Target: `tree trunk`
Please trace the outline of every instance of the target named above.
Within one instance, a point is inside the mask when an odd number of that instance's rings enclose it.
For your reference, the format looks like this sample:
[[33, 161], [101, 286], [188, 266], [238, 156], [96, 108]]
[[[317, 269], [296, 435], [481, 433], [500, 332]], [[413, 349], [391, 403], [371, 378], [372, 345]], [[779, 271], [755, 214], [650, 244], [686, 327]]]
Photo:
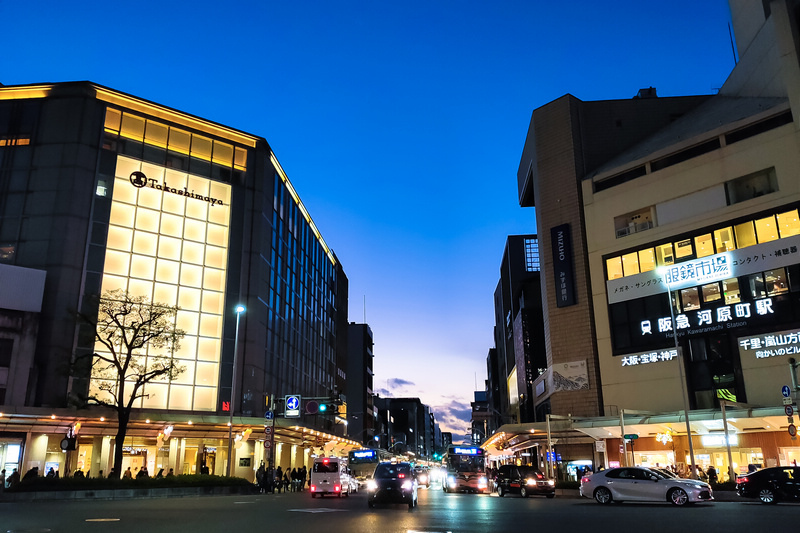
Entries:
[[113, 478], [120, 479], [123, 473], [122, 470], [124, 441], [127, 433], [127, 428], [130, 416], [130, 412], [125, 409], [120, 409], [118, 412], [118, 429], [116, 435], [114, 450]]

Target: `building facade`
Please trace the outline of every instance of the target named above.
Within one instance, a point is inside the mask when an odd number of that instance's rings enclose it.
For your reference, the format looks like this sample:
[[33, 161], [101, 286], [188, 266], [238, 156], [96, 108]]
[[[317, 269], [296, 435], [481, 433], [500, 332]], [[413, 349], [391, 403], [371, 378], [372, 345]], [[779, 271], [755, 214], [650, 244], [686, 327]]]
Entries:
[[[41, 414], [40, 434], [9, 438], [21, 445], [20, 470], [55, 463], [60, 469], [108, 470], [112, 420], [73, 409], [89, 395], [102, 393], [88, 369], [66, 372], [74, 358], [101, 350], [91, 329], [75, 324], [74, 311], [91, 314], [90, 297], [117, 288], [150, 301], [180, 307], [174, 324], [186, 333], [173, 357], [186, 369], [175, 380], [146, 384], [143, 398], [138, 399], [125, 463], [155, 469], [168, 465], [178, 472], [195, 472], [202, 463], [221, 473], [227, 461], [228, 419], [232, 412], [240, 441], [234, 473], [249, 477], [261, 461], [270, 459], [245, 430], [262, 429], [265, 411], [285, 396], [327, 397], [342, 389], [346, 378], [347, 314], [347, 279], [339, 261], [328, 247], [265, 139], [89, 82], [0, 87], [0, 263], [46, 273], [35, 346], [22, 354], [14, 349], [11, 366], [30, 375], [24, 401], [17, 396], [3, 406], [0, 439], [28, 432], [24, 421]], [[276, 464], [302, 464], [311, 447], [325, 438], [306, 438], [305, 430], [288, 430], [273, 449]], [[61, 455], [57, 442], [80, 421], [81, 427], [74, 457]], [[334, 421], [317, 417], [294, 424], [316, 430], [332, 432]], [[247, 308], [237, 315], [235, 306]]]
[[348, 434], [352, 439], [367, 445], [373, 444], [376, 433], [376, 416], [374, 404], [373, 377], [373, 336], [371, 328], [366, 324], [350, 323], [348, 327], [348, 342], [347, 373], [348, 379], [346, 387]]
[[[797, 1], [731, 2], [739, 61], [717, 95], [661, 98], [649, 87], [632, 99], [585, 103], [569, 94], [534, 111], [518, 177], [521, 205], [536, 205], [537, 226], [543, 234], [543, 292], [548, 293], [545, 316], [549, 364], [555, 371], [567, 352], [586, 354], [586, 389], [549, 391], [555, 423], [547, 428], [567, 469], [586, 460], [596, 464], [661, 464], [713, 466], [725, 476], [746, 471], [749, 465], [789, 465], [800, 458], [793, 422], [785, 414], [783, 395], [796, 400], [796, 369], [790, 361], [800, 347], [796, 337], [800, 318], [800, 261], [798, 257], [800, 185], [796, 172], [800, 161], [800, 76]], [[537, 428], [507, 428], [488, 445], [495, 451], [543, 444], [541, 438], [522, 438], [523, 431]], [[621, 438], [632, 433], [639, 435], [634, 451]]]

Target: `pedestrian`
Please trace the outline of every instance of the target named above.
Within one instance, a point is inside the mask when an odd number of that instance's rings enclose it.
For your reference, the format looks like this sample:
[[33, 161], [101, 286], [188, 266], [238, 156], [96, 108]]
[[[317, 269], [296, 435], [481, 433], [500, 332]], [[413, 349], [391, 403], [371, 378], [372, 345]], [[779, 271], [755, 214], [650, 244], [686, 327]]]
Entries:
[[102, 470], [100, 470], [98, 475], [99, 476], [97, 477], [102, 479], [104, 476], [104, 471]]
[[17, 467], [12, 472], [7, 479], [7, 488], [12, 490], [17, 487], [20, 482], [20, 478]]
[[170, 468], [168, 473], [167, 473], [166, 477], [170, 477], [175, 475], [174, 474], [173, 468]]
[[6, 471], [7, 470], [4, 469], [0, 470], [0, 493], [1, 495], [4, 491], [6, 486]]
[[708, 483], [712, 484], [716, 484], [718, 479], [718, 475], [716, 470], [714, 466], [710, 464], [706, 472], [708, 480]]
[[124, 479], [132, 479], [132, 474], [130, 465], [124, 473], [123, 476]]
[[163, 478], [164, 468], [160, 468], [158, 472], [155, 477], [158, 478]]
[[283, 483], [283, 472], [280, 464], [276, 469], [274, 475], [274, 481], [275, 487], [278, 493], [280, 494]]
[[259, 488], [259, 493], [263, 493], [266, 492], [265, 485], [265, 477], [266, 475], [264, 466], [264, 462], [262, 461], [255, 475], [258, 488]]
[[77, 469], [74, 474], [73, 477], [76, 478], [83, 478], [85, 477], [83, 472], [79, 469]]
[[48, 471], [46, 475], [47, 478], [51, 479], [55, 478], [55, 471], [53, 467], [51, 467]]
[[290, 480], [286, 471], [285, 473], [284, 471], [283, 478], [284, 492], [289, 491], [290, 489]]
[[[300, 490], [303, 491], [305, 486], [308, 475], [307, 469], [305, 465], [304, 464], [300, 473]], [[309, 486], [310, 484], [310, 479], [309, 481]]]
[[297, 486], [297, 472], [296, 468], [293, 468], [290, 475], [291, 483], [291, 491], [295, 493]]
[[26, 481], [34, 479], [38, 477], [39, 477], [39, 470], [38, 466], [34, 466], [26, 472], [22, 479], [22, 481]]

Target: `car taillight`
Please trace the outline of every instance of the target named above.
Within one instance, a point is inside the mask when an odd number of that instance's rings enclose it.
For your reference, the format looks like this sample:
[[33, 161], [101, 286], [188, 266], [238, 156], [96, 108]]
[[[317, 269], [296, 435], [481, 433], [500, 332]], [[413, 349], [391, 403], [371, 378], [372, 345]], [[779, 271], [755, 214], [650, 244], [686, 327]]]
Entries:
[[590, 477], [588, 476], [583, 476], [581, 479], [581, 483], [588, 483], [590, 479]]
[[311, 492], [315, 492], [316, 491], [316, 487], [317, 486], [313, 485], [312, 484], [310, 488]]
[[742, 483], [747, 483], [749, 480], [747, 476], [740, 476], [736, 478], [736, 482], [737, 484]]
[[334, 491], [336, 492], [340, 492], [341, 490], [341, 486], [339, 485], [335, 485], [334, 487]]

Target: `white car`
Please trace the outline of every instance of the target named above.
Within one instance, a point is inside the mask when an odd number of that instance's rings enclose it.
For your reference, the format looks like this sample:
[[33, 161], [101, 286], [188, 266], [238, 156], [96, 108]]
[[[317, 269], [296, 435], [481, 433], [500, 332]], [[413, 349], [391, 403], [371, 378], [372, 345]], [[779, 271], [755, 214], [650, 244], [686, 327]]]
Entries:
[[680, 506], [690, 503], [709, 501], [713, 500], [713, 493], [709, 484], [697, 480], [674, 478], [670, 478], [656, 471], [643, 467], [621, 467], [601, 471], [581, 478], [580, 496], [594, 499], [601, 504], [607, 504], [612, 502], [641, 501], [670, 502], [675, 505]]

